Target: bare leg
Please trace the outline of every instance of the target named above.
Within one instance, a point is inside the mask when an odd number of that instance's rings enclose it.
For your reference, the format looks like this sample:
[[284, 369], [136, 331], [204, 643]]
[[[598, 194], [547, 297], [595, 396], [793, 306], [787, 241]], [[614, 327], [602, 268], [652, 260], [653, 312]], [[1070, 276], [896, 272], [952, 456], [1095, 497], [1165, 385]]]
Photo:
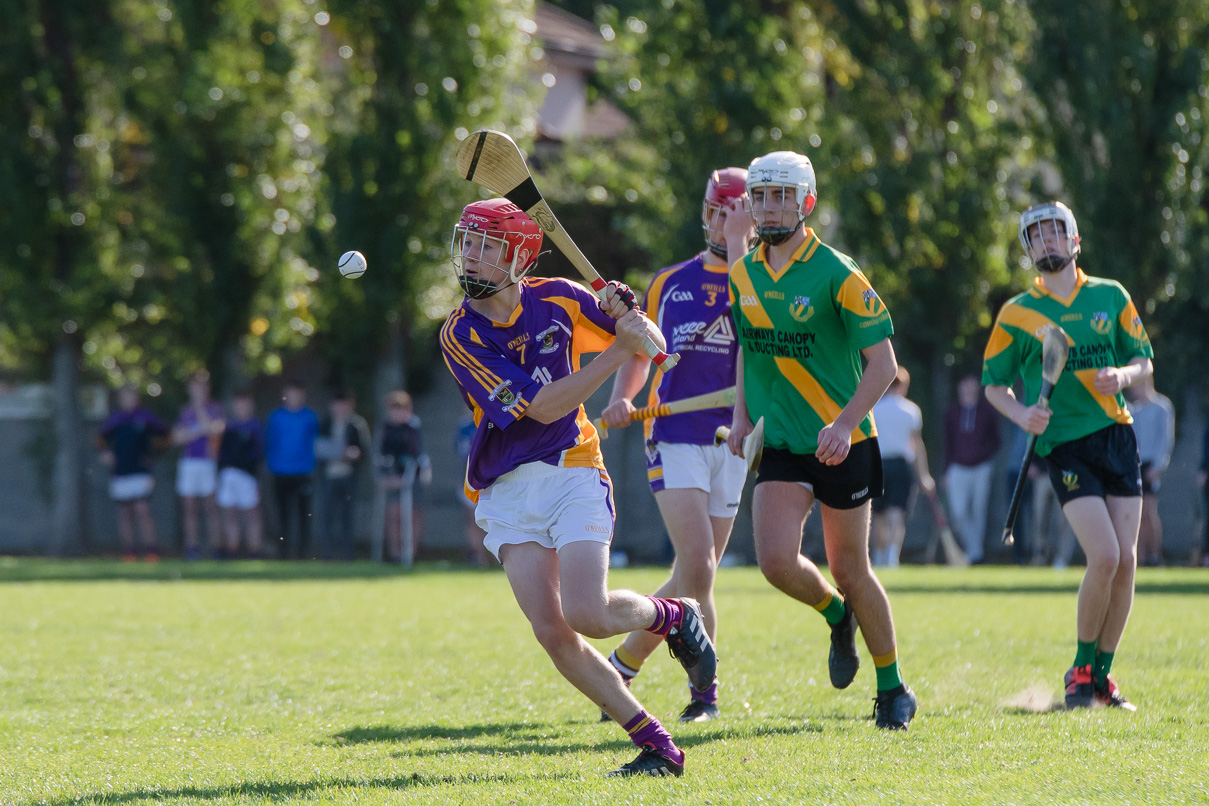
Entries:
[[[814, 563], [801, 554], [802, 530], [805, 519], [814, 501], [813, 493], [801, 485], [791, 482], [770, 481], [756, 485], [753, 497], [754, 541], [759, 566], [765, 577], [774, 587], [793, 598], [813, 607], [824, 601], [831, 587]], [[859, 549], [867, 564], [867, 547], [863, 546]]]
[[233, 507], [225, 507], [221, 509], [221, 518], [226, 537], [226, 550], [233, 556], [238, 552], [240, 536], [239, 511]]
[[[560, 579], [560, 557], [552, 550], [544, 548], [535, 543], [503, 546], [501, 556], [505, 571], [519, 606], [530, 622], [537, 639], [560, 673], [574, 686], [619, 724], [625, 725], [642, 710], [642, 706], [625, 687], [617, 673], [602, 655], [583, 639], [565, 619], [560, 592], [571, 580]], [[590, 597], [599, 605], [599, 598], [605, 587], [604, 571], [607, 566], [602, 553], [600, 564], [587, 554], [582, 559], [587, 565], [575, 569], [570, 575], [576, 584], [585, 583], [591, 588]], [[650, 620], [654, 620], [654, 605], [643, 598], [650, 610]], [[580, 560], [572, 559], [572, 564], [578, 565]]]
[[215, 496], [213, 494], [202, 499], [202, 503], [206, 513], [208, 536], [208, 550], [217, 551], [223, 544], [222, 534], [223, 534], [222, 520]]
[[158, 550], [158, 544], [154, 520], [148, 499], [144, 498], [133, 502], [133, 511], [139, 526], [144, 550], [154, 552]]
[[838, 588], [852, 607], [869, 651], [875, 658], [885, 655], [896, 649], [896, 639], [888, 597], [871, 568], [867, 552], [870, 505], [866, 504], [855, 509], [839, 510], [823, 505], [822, 510], [824, 540], [829, 566]]
[[[1114, 580], [1121, 563], [1121, 548], [1112, 519], [1104, 499], [1092, 495], [1068, 501], [1063, 510], [1087, 559], [1087, 568], [1079, 590], [1077, 620], [1077, 639], [1086, 642], [1097, 641], [1103, 629], [1113, 593]], [[1137, 521], [1135, 517], [1133, 534], [1136, 535]]]
[[887, 542], [886, 547], [887, 553], [886, 564], [891, 567], [899, 567], [901, 550], [905, 539], [905, 511], [899, 507], [891, 507], [886, 510], [885, 514], [887, 529]]
[[199, 547], [198, 528], [198, 498], [191, 496], [181, 496], [182, 510], [182, 524], [185, 547], [195, 549]]
[[1139, 554], [1145, 564], [1150, 565], [1159, 565], [1162, 560], [1162, 533], [1161, 522], [1159, 518], [1157, 497], [1153, 494], [1145, 494], [1142, 499], [1142, 511], [1139, 535]]
[[870, 555], [874, 564], [881, 565], [886, 564], [886, 551], [890, 542], [889, 527], [887, 517], [887, 511], [872, 513], [872, 523], [870, 547]]
[[385, 532], [386, 558], [399, 558], [402, 549], [401, 518], [401, 505], [398, 499], [397, 491], [387, 491], [387, 502], [385, 506]]
[[[708, 494], [698, 489], [661, 490], [655, 496], [674, 548], [676, 557], [670, 576], [653, 595], [660, 597], [688, 597], [696, 599], [701, 604], [707, 633], [716, 644], [717, 636], [717, 610], [713, 592], [718, 562], [724, 552], [730, 536], [734, 519], [708, 516]], [[622, 643], [627, 652], [638, 659], [646, 660], [664, 640], [643, 630], [631, 632]]]
[[262, 516], [258, 506], [245, 511], [247, 542], [248, 551], [253, 556], [261, 556], [263, 549], [263, 525]]
[[121, 550], [124, 555], [133, 555], [135, 551], [134, 501], [120, 501], [118, 505], [118, 528]]
[[1137, 538], [1140, 513], [1140, 499], [1133, 497], [1108, 497], [1104, 500], [1111, 518], [1120, 551], [1119, 564], [1112, 583], [1111, 600], [1099, 635], [1098, 650], [1105, 652], [1115, 652], [1123, 635], [1133, 603], [1135, 575], [1137, 563]]

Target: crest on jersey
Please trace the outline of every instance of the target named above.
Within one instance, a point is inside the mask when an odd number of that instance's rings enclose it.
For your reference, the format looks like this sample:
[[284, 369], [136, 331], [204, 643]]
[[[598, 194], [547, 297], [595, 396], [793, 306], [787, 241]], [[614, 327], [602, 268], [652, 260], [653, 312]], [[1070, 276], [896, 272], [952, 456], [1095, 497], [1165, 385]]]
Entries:
[[1092, 314], [1090, 324], [1092, 330], [1101, 335], [1106, 335], [1111, 329], [1111, 321], [1108, 312], [1100, 311]]
[[492, 401], [498, 400], [506, 410], [516, 404], [516, 395], [508, 388], [511, 384], [511, 380], [504, 380], [493, 389], [488, 399]]
[[862, 296], [866, 309], [871, 313], [879, 313], [881, 306], [880, 301], [876, 293], [871, 287], [862, 292]]
[[814, 309], [810, 304], [810, 297], [794, 296], [794, 302], [789, 307], [789, 312], [791, 316], [795, 321], [804, 323], [812, 317], [814, 313]]
[[559, 325], [552, 325], [537, 335], [541, 346], [539, 350], [540, 354], [549, 354], [558, 350], [560, 346], [555, 340], [555, 334], [559, 329]]
[[1062, 481], [1068, 493], [1079, 489], [1078, 478], [1076, 473], [1069, 471], [1064, 471], [1062, 475]]

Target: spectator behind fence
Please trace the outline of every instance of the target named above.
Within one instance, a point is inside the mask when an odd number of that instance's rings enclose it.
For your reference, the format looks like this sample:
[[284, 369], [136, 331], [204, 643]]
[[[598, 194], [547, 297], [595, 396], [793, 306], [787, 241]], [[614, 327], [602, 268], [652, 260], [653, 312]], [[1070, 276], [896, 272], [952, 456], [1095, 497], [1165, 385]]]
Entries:
[[921, 437], [922, 414], [918, 406], [907, 398], [911, 374], [899, 364], [894, 380], [872, 410], [876, 427], [883, 468], [883, 495], [872, 499], [874, 548], [871, 553], [874, 565], [897, 567], [905, 535], [906, 516], [911, 504], [917, 480], [925, 491], [933, 490], [935, 485], [928, 468], [925, 446]]
[[[476, 503], [467, 496], [464, 484], [458, 483], [457, 497], [465, 512], [465, 532], [470, 562], [479, 567], [488, 567], [494, 565], [494, 559], [484, 545], [486, 533], [477, 523], [474, 513]], [[456, 435], [456, 450], [462, 461], [463, 473], [466, 466], [477, 427], [472, 416], [466, 413], [459, 420]]]
[[983, 559], [987, 512], [994, 458], [1000, 444], [999, 415], [982, 394], [980, 379], [971, 373], [960, 378], [957, 388], [957, 398], [947, 409], [944, 418], [945, 446], [945, 482], [952, 520], [971, 563], [980, 563]]
[[209, 551], [216, 554], [221, 550], [222, 535], [219, 512], [215, 497], [217, 485], [217, 453], [225, 425], [222, 407], [210, 399], [210, 380], [208, 372], [201, 370], [190, 377], [187, 385], [188, 403], [182, 407], [172, 433], [172, 443], [182, 448], [177, 470], [176, 491], [182, 505], [182, 526], [184, 534], [184, 558], [189, 562], [200, 558], [199, 521], [199, 509], [204, 507], [206, 515]]
[[402, 495], [410, 490], [417, 478], [424, 484], [430, 483], [432, 476], [430, 458], [424, 453], [420, 421], [414, 414], [411, 396], [405, 390], [390, 392], [387, 398], [387, 412], [375, 461], [378, 472], [378, 483], [386, 497], [385, 538], [387, 560], [394, 562], [403, 561], [410, 564], [420, 540], [422, 509], [413, 506], [410, 527], [411, 541], [404, 541]]
[[254, 413], [254, 400], [250, 391], [244, 390], [234, 394], [231, 405], [231, 415], [223, 434], [218, 457], [218, 489], [216, 499], [223, 519], [226, 542], [220, 558], [236, 559], [240, 545], [241, 523], [246, 536], [246, 555], [257, 560], [263, 556], [262, 536], [263, 530], [260, 503], [258, 473], [264, 454], [264, 432]]
[[352, 391], [342, 391], [334, 396], [329, 404], [329, 415], [320, 423], [319, 438], [316, 442], [316, 457], [323, 462], [324, 525], [321, 542], [321, 557], [325, 560], [337, 559], [350, 562], [354, 558], [356, 493], [359, 467], [372, 442], [368, 425], [363, 417], [355, 412], [355, 399]]
[[266, 429], [266, 464], [273, 477], [274, 491], [279, 517], [279, 541], [282, 545], [280, 557], [299, 559], [308, 556], [313, 489], [313, 473], [316, 465], [315, 442], [318, 432], [318, 418], [314, 411], [306, 406], [306, 391], [300, 381], [288, 381], [283, 389], [283, 405], [271, 412]]
[[1140, 565], [1157, 566], [1162, 564], [1162, 527], [1158, 506], [1158, 497], [1162, 477], [1170, 462], [1175, 436], [1175, 411], [1170, 399], [1155, 390], [1151, 376], [1127, 389], [1130, 411], [1133, 416], [1133, 427], [1136, 437], [1141, 467], [1143, 501], [1138, 550]]
[[[118, 505], [118, 524], [123, 562], [134, 562], [140, 549], [146, 561], [155, 563], [159, 558], [155, 526], [149, 504], [154, 487], [151, 465], [153, 452], [165, 446], [169, 432], [167, 426], [155, 415], [141, 406], [138, 388], [128, 384], [117, 392], [118, 410], [111, 413], [101, 427], [97, 439], [101, 462], [111, 469], [109, 495]], [[136, 544], [136, 525], [142, 541]]]

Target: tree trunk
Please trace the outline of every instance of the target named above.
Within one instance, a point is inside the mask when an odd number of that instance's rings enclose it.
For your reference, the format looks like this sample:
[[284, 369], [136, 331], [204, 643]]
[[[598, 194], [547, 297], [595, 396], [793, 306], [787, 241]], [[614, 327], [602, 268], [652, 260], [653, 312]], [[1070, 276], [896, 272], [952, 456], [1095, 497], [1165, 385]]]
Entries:
[[82, 447], [84, 440], [79, 408], [78, 340], [72, 334], [64, 334], [54, 351], [52, 369], [53, 419], [56, 449], [53, 484], [52, 537], [47, 549], [50, 554], [58, 556], [79, 548], [85, 535], [84, 527]]
[[385, 413], [384, 406], [385, 397], [391, 391], [405, 388], [407, 371], [406, 338], [403, 320], [400, 318], [388, 323], [388, 339], [385, 353], [379, 360], [374, 379], [374, 398], [372, 409], [377, 415], [376, 422], [382, 422]]

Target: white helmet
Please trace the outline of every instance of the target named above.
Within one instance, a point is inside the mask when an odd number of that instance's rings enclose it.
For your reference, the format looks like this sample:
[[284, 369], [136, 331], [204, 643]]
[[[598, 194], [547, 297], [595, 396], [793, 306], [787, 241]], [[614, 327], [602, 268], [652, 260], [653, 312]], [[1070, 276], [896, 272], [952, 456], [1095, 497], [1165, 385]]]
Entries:
[[[1032, 206], [1021, 214], [1019, 229], [1019, 239], [1028, 257], [1040, 271], [1050, 273], [1059, 271], [1080, 253], [1080, 239], [1076, 220], [1070, 208], [1061, 202], [1054, 201]], [[1065, 255], [1044, 254], [1039, 256], [1035, 255], [1033, 249], [1035, 245], [1029, 235], [1030, 228], [1037, 224], [1043, 230], [1047, 221], [1053, 229], [1054, 234], [1060, 238], [1064, 235], [1067, 249]], [[1058, 222], [1063, 225], [1065, 232], [1060, 234], [1057, 229]]]
[[[751, 212], [756, 224], [757, 235], [761, 241], [771, 245], [783, 243], [793, 235], [813, 210], [817, 199], [816, 179], [813, 167], [808, 157], [791, 151], [776, 151], [755, 159], [749, 164], [746, 191], [753, 201]], [[799, 219], [793, 227], [765, 226], [759, 214], [765, 209], [756, 203], [752, 192], [755, 187], [771, 187], [794, 188]]]

